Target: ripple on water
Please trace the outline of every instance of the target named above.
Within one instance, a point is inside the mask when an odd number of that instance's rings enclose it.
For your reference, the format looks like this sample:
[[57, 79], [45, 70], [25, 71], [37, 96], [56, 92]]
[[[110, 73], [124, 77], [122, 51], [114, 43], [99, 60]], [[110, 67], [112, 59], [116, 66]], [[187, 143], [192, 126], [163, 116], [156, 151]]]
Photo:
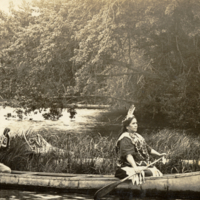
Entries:
[[41, 193], [28, 191], [12, 190], [0, 190], [0, 200], [24, 200], [28, 199], [35, 200], [43, 199], [44, 200], [74, 200], [72, 199], [81, 200], [79, 199], [86, 200], [92, 200], [93, 198], [93, 196], [90, 196], [82, 194], [71, 194], [73, 193], [67, 194], [60, 194], [54, 193], [56, 194], [46, 193]]
[[[82, 194], [72, 193], [61, 193], [63, 194], [50, 192], [48, 193], [42, 193], [29, 191], [11, 190], [1, 190], [0, 188], [0, 200], [24, 200], [28, 199], [35, 200], [75, 200], [93, 200], [93, 196], [91, 195]], [[122, 196], [121, 198], [117, 196], [110, 195], [103, 198], [101, 199], [104, 200], [162, 200], [165, 198], [143, 198], [133, 197], [130, 199], [124, 199]], [[183, 200], [181, 199], [170, 199], [173, 200]], [[193, 199], [183, 199], [186, 200], [195, 200]]]

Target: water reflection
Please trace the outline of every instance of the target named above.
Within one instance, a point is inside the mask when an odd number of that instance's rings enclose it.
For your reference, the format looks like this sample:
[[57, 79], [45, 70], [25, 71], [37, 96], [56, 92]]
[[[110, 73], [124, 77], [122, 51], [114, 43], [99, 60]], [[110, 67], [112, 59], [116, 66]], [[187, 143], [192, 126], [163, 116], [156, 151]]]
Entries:
[[[29, 191], [10, 190], [0, 190], [0, 200], [28, 200], [26, 199], [35, 200], [70, 200], [74, 199], [79, 200], [93, 200], [93, 196], [89, 195], [81, 194], [72, 193], [74, 194], [61, 194], [49, 192], [49, 194], [45, 193], [41, 193]], [[109, 196], [105, 196], [107, 197], [102, 198], [102, 200], [162, 200], [166, 198], [162, 197], [164, 198], [140, 198], [132, 197], [130, 196], [129, 198], [125, 197]], [[169, 199], [172, 200], [178, 200], [176, 199]], [[177, 199], [180, 200], [182, 199]], [[184, 200], [186, 200], [185, 198]]]
[[[4, 108], [0, 105], [0, 122], [1, 120], [0, 129], [0, 135], [7, 126], [11, 129], [10, 135], [13, 136], [19, 131], [26, 130], [29, 128], [31, 128], [35, 130], [43, 128], [53, 127], [53, 128], [66, 131], [73, 131], [77, 133], [88, 132], [88, 129], [91, 129], [90, 125], [91, 126], [95, 126], [96, 123], [100, 123], [97, 121], [97, 117], [102, 115], [102, 113], [106, 113], [108, 111], [101, 109], [77, 109], [77, 114], [75, 118], [76, 119], [71, 120], [69, 116], [71, 115], [67, 112], [67, 109], [64, 109], [62, 113], [63, 115], [59, 120], [55, 121], [49, 120], [45, 120], [43, 116], [41, 115], [49, 111], [42, 111], [41, 114], [38, 110], [37, 114], [35, 114], [33, 112], [29, 114], [27, 118], [20, 120], [16, 118], [10, 118], [6, 119], [5, 115], [7, 115], [7, 113], [15, 114], [15, 108], [8, 107]], [[28, 119], [32, 119], [31, 121]]]
[[63, 194], [51, 193], [49, 194], [45, 193], [31, 192], [27, 191], [11, 190], [0, 190], [0, 200], [23, 200], [27, 199], [36, 200], [42, 199], [47, 200], [64, 200], [79, 199], [92, 200], [93, 198], [92, 196], [76, 194]]

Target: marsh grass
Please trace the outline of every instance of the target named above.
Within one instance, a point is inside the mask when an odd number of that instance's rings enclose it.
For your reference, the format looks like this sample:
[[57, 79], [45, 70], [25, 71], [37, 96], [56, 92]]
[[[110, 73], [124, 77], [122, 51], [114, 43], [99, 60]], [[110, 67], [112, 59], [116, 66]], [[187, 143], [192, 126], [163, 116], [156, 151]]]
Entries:
[[[116, 166], [117, 155], [115, 151], [116, 140], [113, 136], [104, 137], [99, 134], [92, 136], [76, 134], [70, 134], [64, 131], [54, 130], [53, 132], [49, 129], [45, 128], [37, 132], [49, 143], [53, 146], [66, 151], [63, 155], [56, 151], [42, 155], [31, 152], [23, 137], [19, 135], [11, 138], [11, 143], [10, 148], [1, 152], [0, 157], [0, 161], [8, 166], [13, 170], [46, 172], [64, 173], [105, 174], [114, 174]], [[143, 135], [150, 146], [159, 152], [166, 152], [167, 154], [168, 163], [164, 165], [160, 163], [156, 166], [164, 173], [182, 173], [200, 170], [200, 168], [197, 163], [191, 164], [185, 164], [180, 160], [191, 160], [196, 161], [200, 160], [200, 138], [189, 136], [185, 133], [180, 131], [164, 129], [151, 134]], [[33, 135], [33, 131], [29, 129], [25, 132]]]
[[[11, 138], [11, 144], [9, 149], [1, 151], [0, 161], [8, 166], [13, 170], [29, 171], [48, 172], [65, 173], [104, 174], [112, 174], [115, 166], [116, 155], [113, 149], [115, 141], [114, 139], [106, 137], [102, 137], [99, 133], [94, 137], [88, 136], [69, 134], [63, 131], [55, 131], [52, 133], [50, 129], [43, 129], [38, 132], [44, 139], [53, 146], [65, 150], [64, 154], [54, 151], [44, 155], [36, 154], [32, 152], [24, 139], [23, 134], [19, 134], [16, 136]], [[28, 129], [25, 134], [34, 134], [34, 131]]]
[[200, 137], [198, 136], [192, 136], [187, 133], [183, 131], [164, 129], [153, 134], [144, 136], [145, 137], [148, 144], [159, 152], [163, 152], [167, 153], [167, 159], [169, 159], [169, 162], [165, 165], [163, 166], [160, 164], [161, 171], [164, 173], [182, 173], [196, 171], [200, 170], [200, 165], [199, 167], [198, 162], [200, 159]]

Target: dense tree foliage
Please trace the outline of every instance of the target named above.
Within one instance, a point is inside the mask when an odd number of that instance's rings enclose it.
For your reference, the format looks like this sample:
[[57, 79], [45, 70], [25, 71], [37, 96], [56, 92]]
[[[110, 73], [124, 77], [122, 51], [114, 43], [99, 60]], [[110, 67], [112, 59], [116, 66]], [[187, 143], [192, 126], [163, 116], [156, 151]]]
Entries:
[[23, 105], [30, 108], [48, 107], [56, 103], [62, 104], [70, 100], [74, 100], [74, 96], [83, 98], [76, 98], [76, 100], [92, 101], [94, 103], [104, 103], [121, 106], [127, 106], [131, 103], [136, 103], [138, 111], [144, 115], [154, 117], [163, 115], [171, 124], [182, 127], [188, 126], [197, 127], [200, 121], [200, 115], [198, 111], [200, 107], [199, 99], [200, 95], [199, 83], [200, 63], [200, 0], [194, 0], [111, 0], [33, 0], [30, 5], [24, 1], [19, 10], [16, 11], [11, 4], [11, 15], [0, 12], [0, 62], [0, 85], [1, 89], [0, 94], [3, 99], [15, 99]]

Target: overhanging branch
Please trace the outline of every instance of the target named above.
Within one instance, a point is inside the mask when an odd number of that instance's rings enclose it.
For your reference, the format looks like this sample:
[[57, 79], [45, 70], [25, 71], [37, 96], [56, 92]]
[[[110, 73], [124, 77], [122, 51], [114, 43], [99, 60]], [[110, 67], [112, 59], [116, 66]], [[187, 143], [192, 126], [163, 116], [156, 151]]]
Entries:
[[122, 101], [130, 103], [135, 103], [135, 104], [139, 103], [139, 102], [131, 100], [127, 100], [127, 99], [120, 98], [109, 96], [105, 96], [95, 95], [91, 95], [77, 96], [70, 96], [66, 95], [61, 98], [64, 98], [76, 99], [87, 98], [102, 98], [106, 99], [104, 98], [109, 99], [109, 98], [114, 99], [120, 101]]
[[106, 61], [109, 61], [109, 64], [114, 65], [121, 66], [131, 70], [132, 71], [134, 72], [128, 74], [141, 74], [150, 76], [156, 78], [163, 78], [163, 77], [160, 73], [159, 75], [151, 72], [149, 72], [139, 69], [139, 67], [137, 68], [130, 67], [133, 65], [129, 64], [125, 63], [125, 62], [113, 60], [112, 59], [110, 59]]

